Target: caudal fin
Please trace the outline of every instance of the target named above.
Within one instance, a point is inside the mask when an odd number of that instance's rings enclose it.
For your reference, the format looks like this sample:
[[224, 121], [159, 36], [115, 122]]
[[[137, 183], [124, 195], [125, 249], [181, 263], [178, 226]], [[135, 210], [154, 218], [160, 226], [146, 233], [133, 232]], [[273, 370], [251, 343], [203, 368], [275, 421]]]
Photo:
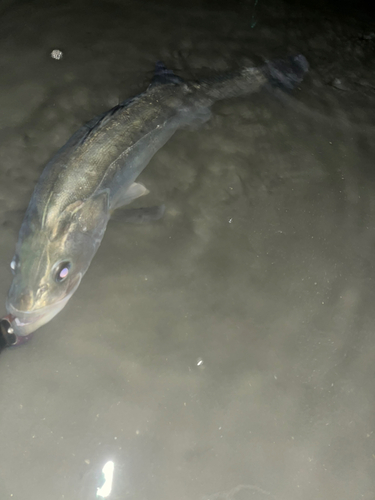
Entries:
[[179, 84], [183, 83], [183, 79], [175, 74], [174, 72], [166, 67], [162, 61], [158, 61], [155, 66], [154, 75], [148, 88], [150, 88], [161, 85], [168, 84]]
[[266, 74], [271, 85], [279, 87], [285, 90], [293, 90], [303, 79], [305, 74], [309, 68], [308, 62], [302, 54], [295, 56], [291, 56], [285, 59], [279, 59], [267, 62], [264, 68], [265, 74]]
[[298, 55], [282, 59], [275, 60], [267, 62], [264, 66], [243, 68], [242, 70], [205, 80], [201, 80], [196, 88], [207, 100], [205, 101], [207, 106], [218, 100], [250, 94], [270, 85], [280, 87], [285, 90], [290, 90], [296, 87], [302, 80], [309, 67], [307, 60], [303, 55]]

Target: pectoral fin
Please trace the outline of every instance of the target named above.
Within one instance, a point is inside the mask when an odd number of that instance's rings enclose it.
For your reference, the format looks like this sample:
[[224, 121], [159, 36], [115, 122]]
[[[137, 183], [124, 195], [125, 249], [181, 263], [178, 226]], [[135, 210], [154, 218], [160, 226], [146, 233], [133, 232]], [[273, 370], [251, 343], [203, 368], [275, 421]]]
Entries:
[[104, 191], [86, 201], [77, 212], [77, 222], [79, 225], [81, 230], [85, 232], [90, 232], [94, 231], [98, 226], [103, 224], [104, 220], [108, 220], [108, 216], [109, 212], [108, 207], [108, 201], [109, 195], [107, 191]]
[[114, 210], [122, 206], [126, 205], [130, 203], [134, 200], [149, 193], [149, 190], [142, 184], [138, 183], [134, 183], [124, 191], [117, 194], [116, 195], [112, 205], [111, 206], [111, 210]]
[[165, 212], [165, 205], [160, 205], [162, 206], [157, 206], [141, 208], [121, 210], [118, 212], [116, 212], [114, 216], [112, 216], [111, 220], [119, 221], [128, 223], [139, 224], [147, 223], [149, 222], [158, 220], [162, 218]]

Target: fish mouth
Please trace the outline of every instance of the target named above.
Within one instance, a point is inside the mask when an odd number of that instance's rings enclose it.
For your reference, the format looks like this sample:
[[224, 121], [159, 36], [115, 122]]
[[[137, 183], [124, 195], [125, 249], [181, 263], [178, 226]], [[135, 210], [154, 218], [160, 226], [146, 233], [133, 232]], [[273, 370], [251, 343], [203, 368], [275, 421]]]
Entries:
[[[28, 325], [31, 325], [36, 322], [45, 315], [41, 314], [35, 315], [31, 315], [26, 318], [23, 316], [28, 313], [26, 313], [19, 311], [18, 311], [10, 305], [9, 305], [8, 309], [8, 313], [12, 316], [14, 316], [13, 320], [17, 326], [18, 327], [24, 327]], [[23, 321], [20, 318], [22, 317]]]
[[16, 308], [7, 300], [6, 308], [10, 318], [11, 318], [11, 326], [13, 329], [15, 334], [19, 336], [26, 336], [33, 332], [53, 319], [65, 306], [78, 287], [80, 283], [82, 276], [80, 273], [71, 285], [67, 294], [61, 299], [41, 308], [31, 311], [23, 311]]

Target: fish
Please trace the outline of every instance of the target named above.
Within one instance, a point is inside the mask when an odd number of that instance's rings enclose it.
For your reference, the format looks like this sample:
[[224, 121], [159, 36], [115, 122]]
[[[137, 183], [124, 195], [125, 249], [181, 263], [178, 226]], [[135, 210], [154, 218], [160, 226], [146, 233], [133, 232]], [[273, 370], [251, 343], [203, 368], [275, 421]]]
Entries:
[[78, 288], [102, 240], [112, 213], [117, 209], [148, 193], [147, 187], [135, 181], [154, 155], [180, 128], [203, 123], [209, 119], [211, 106], [217, 101], [249, 94], [268, 86], [277, 86], [289, 92], [302, 81], [310, 65], [302, 54], [274, 61], [266, 61], [261, 67], [246, 67], [232, 73], [208, 79], [185, 81], [161, 62], [157, 63], [151, 83], [143, 93], [124, 101], [88, 122], [76, 132], [46, 165], [35, 187], [21, 226], [14, 256], [10, 265], [14, 275], [6, 301], [7, 315], [0, 321], [0, 333], [4, 345], [21, 344], [30, 334], [53, 319], [66, 305]]

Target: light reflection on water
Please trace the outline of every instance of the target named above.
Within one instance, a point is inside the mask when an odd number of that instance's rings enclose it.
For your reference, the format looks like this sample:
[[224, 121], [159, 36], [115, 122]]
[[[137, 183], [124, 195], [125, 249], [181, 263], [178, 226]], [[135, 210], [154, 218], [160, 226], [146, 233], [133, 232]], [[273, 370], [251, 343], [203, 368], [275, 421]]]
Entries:
[[104, 483], [102, 486], [97, 488], [97, 497], [100, 498], [108, 498], [112, 490], [112, 486], [114, 469], [114, 462], [112, 461], [107, 461], [103, 467], [102, 471]]

